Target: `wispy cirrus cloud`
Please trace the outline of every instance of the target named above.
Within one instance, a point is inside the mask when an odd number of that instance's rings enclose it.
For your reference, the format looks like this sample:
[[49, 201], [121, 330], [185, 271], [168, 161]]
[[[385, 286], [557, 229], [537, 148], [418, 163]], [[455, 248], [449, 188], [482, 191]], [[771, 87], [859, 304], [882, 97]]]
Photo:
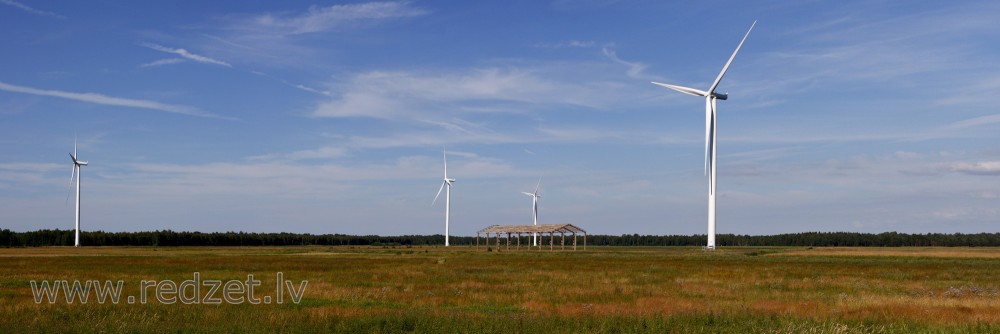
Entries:
[[1000, 123], [1000, 114], [996, 114], [994, 115], [990, 115], [973, 118], [961, 121], [955, 122], [946, 127], [948, 129], [959, 129], [978, 126], [997, 123]]
[[307, 86], [300, 84], [295, 84], [294, 87], [301, 90], [308, 92], [327, 96], [331, 96], [332, 94], [331, 92], [327, 91], [323, 91]]
[[62, 15], [51, 12], [36, 9], [13, 0], [0, 0], [0, 4], [8, 5], [22, 10], [29, 13], [44, 16], [60, 19], [65, 19], [66, 17]]
[[[974, 4], [948, 5], [902, 15], [888, 15], [876, 12], [860, 12], [850, 6], [844, 7], [842, 13], [831, 13], [832, 17], [790, 29], [783, 36], [787, 42], [783, 48], [767, 51], [757, 58], [749, 55], [747, 61], [758, 62], [747, 68], [761, 68], [773, 73], [760, 73], [758, 77], [770, 78], [768, 83], [752, 83], [745, 88], [759, 87], [760, 94], [787, 95], [826, 86], [857, 88], [861, 86], [872, 89], [897, 91], [906, 90], [938, 98], [941, 104], [976, 103], [985, 95], [978, 92], [983, 89], [996, 89], [1000, 82], [991, 77], [987, 80], [981, 80], [981, 74], [990, 71], [989, 60], [979, 48], [1000, 26], [993, 14], [998, 8], [997, 3], [983, 2]], [[913, 78], [932, 74], [939, 78], [933, 85]], [[755, 44], [748, 41], [747, 47], [755, 48]]]
[[202, 33], [205, 39], [198, 47], [202, 50], [209, 50], [215, 55], [243, 63], [283, 67], [308, 67], [328, 65], [330, 60], [323, 43], [305, 43], [312, 38], [320, 38], [340, 32], [361, 30], [378, 27], [380, 23], [391, 22], [426, 15], [431, 12], [408, 1], [379, 1], [323, 6], [316, 6], [290, 11], [235, 13], [219, 17], [205, 25], [207, 29]]
[[136, 108], [160, 111], [194, 116], [218, 118], [227, 118], [201, 111], [196, 108], [188, 106], [163, 103], [149, 100], [133, 99], [109, 96], [97, 93], [86, 93], [70, 92], [55, 90], [48, 90], [9, 84], [0, 81], [0, 90], [17, 93], [61, 98], [83, 102], [105, 105]]
[[570, 40], [570, 41], [554, 43], [538, 43], [534, 45], [535, 47], [542, 48], [558, 49], [563, 48], [588, 48], [595, 47], [599, 46], [597, 42], [588, 40]]
[[146, 67], [153, 67], [172, 64], [180, 63], [185, 61], [184, 59], [178, 58], [165, 58], [167, 59], [162, 59], [147, 63], [145, 63], [138, 66], [145, 68]]
[[242, 16], [237, 18], [229, 28], [238, 30], [252, 30], [264, 32], [269, 34], [292, 35], [327, 31], [343, 25], [357, 22], [426, 15], [429, 11], [413, 6], [405, 0], [398, 2], [373, 2], [353, 4], [335, 5], [324, 7], [312, 6], [305, 13], [293, 14], [267, 14], [252, 16]]
[[348, 81], [335, 84], [344, 88], [338, 96], [331, 100], [320, 103], [311, 114], [316, 117], [359, 117], [389, 119], [407, 119], [420, 118], [430, 112], [439, 113], [443, 110], [450, 113], [475, 113], [505, 111], [510, 112], [522, 112], [527, 105], [538, 110], [553, 106], [571, 106], [587, 108], [602, 108], [609, 103], [608, 92], [601, 82], [581, 83], [569, 80], [556, 80], [547, 78], [541, 70], [509, 68], [473, 68], [467, 69], [428, 72], [418, 71], [372, 71], [356, 75]]
[[301, 150], [283, 154], [270, 154], [248, 157], [247, 159], [251, 161], [266, 160], [284, 160], [288, 161], [309, 160], [321, 160], [339, 158], [344, 156], [347, 152], [346, 148], [333, 146], [319, 147], [321, 148]]
[[[232, 65], [226, 62], [208, 57], [194, 54], [182, 48], [171, 48], [152, 43], [143, 43], [142, 46], [158, 51], [175, 54], [185, 59], [188, 59], [196, 62], [223, 66], [232, 68]], [[176, 63], [180, 61], [167, 62], [163, 62], [168, 60], [161, 60], [152, 63], [162, 62], [155, 65], [162, 65], [170, 63]]]
[[609, 47], [602, 48], [602, 53], [609, 59], [617, 63], [624, 65], [628, 67], [626, 73], [630, 78], [639, 79], [649, 79], [652, 77], [646, 76], [644, 72], [648, 65], [642, 63], [625, 61], [618, 57], [616, 51]]
[[1000, 161], [984, 161], [982, 162], [958, 162], [947, 165], [947, 168], [952, 171], [966, 174], [981, 175], [1000, 175]]

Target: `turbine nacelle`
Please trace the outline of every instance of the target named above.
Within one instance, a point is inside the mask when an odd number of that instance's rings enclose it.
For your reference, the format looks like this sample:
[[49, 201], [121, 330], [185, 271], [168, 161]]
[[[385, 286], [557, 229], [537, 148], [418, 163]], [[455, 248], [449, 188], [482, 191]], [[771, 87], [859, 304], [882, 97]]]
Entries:
[[71, 152], [69, 155], [74, 164], [75, 165], [80, 166], [84, 166], [88, 165], [88, 162], [86, 161], [81, 161], [76, 158]]
[[539, 193], [540, 181], [540, 177], [536, 186], [536, 187], [533, 192], [523, 192], [521, 193], [534, 198], [538, 198], [542, 196], [537, 193]]

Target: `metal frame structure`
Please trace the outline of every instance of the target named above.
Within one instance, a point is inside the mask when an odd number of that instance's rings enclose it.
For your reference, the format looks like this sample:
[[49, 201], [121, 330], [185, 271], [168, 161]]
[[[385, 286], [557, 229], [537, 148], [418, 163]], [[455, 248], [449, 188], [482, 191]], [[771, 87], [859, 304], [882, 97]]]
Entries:
[[[537, 245], [537, 249], [541, 250], [543, 246], [545, 233], [549, 235], [549, 251], [555, 251], [554, 238], [555, 234], [560, 234], [561, 238], [560, 245], [560, 250], [566, 250], [566, 234], [572, 234], [572, 249], [577, 251], [577, 234], [583, 234], [583, 249], [586, 250], [586, 242], [587, 232], [580, 228], [571, 224], [541, 224], [539, 225], [492, 225], [477, 232], [477, 237], [476, 246], [478, 251], [480, 244], [480, 239], [485, 233], [485, 245], [489, 248], [491, 235], [495, 235], [495, 246], [497, 251], [501, 251], [501, 236], [504, 236], [506, 241], [506, 250], [509, 251], [511, 246], [511, 237], [514, 236], [516, 240], [516, 249], [520, 249], [521, 245], [520, 241], [522, 236], [528, 236], [530, 238], [533, 234], [537, 234], [542, 238], [542, 242]], [[526, 244], [529, 250], [533, 247], [530, 242]]]

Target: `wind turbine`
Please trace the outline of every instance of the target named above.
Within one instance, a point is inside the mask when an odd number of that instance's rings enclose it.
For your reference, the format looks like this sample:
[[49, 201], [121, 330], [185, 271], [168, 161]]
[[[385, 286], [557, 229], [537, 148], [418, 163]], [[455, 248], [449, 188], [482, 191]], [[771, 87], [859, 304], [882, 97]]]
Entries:
[[755, 20], [715, 80], [705, 92], [697, 89], [655, 82], [651, 83], [691, 95], [705, 97], [706, 113], [705, 174], [709, 174], [710, 168], [709, 183], [708, 226], [707, 249], [715, 250], [716, 209], [716, 138], [717, 100], [724, 100], [728, 99], [728, 94], [720, 94], [715, 91], [732, 62], [755, 25]]
[[[538, 210], [538, 200], [541, 196], [538, 194], [540, 183], [540, 178], [538, 182], [534, 191], [530, 193], [528, 192], [522, 192], [522, 194], [532, 197], [532, 207], [533, 225], [537, 226]], [[533, 246], [537, 246], [537, 232], [533, 232]]]
[[446, 201], [445, 224], [445, 246], [447, 247], [450, 245], [449, 240], [449, 231], [450, 209], [450, 191], [453, 185], [456, 180], [454, 179], [448, 178], [447, 169], [447, 157], [446, 152], [447, 151], [443, 150], [444, 160], [444, 176], [442, 184], [437, 194], [432, 202], [432, 207], [434, 203], [435, 205], [437, 199], [445, 188], [447, 185]]
[[88, 161], [82, 161], [78, 160], [76, 140], [74, 142], [74, 150], [72, 154], [70, 154], [73, 164], [70, 184], [71, 186], [75, 177], [76, 180], [76, 199], [75, 222], [75, 247], [80, 247], [80, 231], [81, 185], [80, 181], [81, 177], [81, 167], [88, 165]]

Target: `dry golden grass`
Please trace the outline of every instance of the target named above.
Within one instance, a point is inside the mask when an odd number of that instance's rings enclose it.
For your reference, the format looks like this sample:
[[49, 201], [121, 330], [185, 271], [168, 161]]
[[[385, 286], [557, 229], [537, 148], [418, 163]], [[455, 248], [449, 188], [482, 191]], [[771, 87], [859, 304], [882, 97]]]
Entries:
[[[488, 328], [499, 319], [567, 328], [566, 321], [580, 323], [578, 331], [604, 331], [615, 326], [643, 331], [651, 324], [667, 328], [716, 328], [708, 331], [805, 332], [866, 332], [981, 328], [1000, 329], [1000, 261], [997, 249], [914, 248], [902, 249], [865, 249], [725, 248], [709, 253], [696, 248], [614, 248], [594, 247], [578, 252], [486, 252], [467, 247], [440, 248], [322, 247], [160, 248], [54, 248], [0, 249], [0, 314], [0, 329], [7, 325], [44, 330], [54, 323], [98, 323], [126, 331], [152, 327], [164, 330], [199, 329], [191, 323], [230, 324], [236, 327], [213, 326], [225, 330], [295, 328], [310, 330], [363, 331], [372, 323], [431, 328], [442, 322], [457, 332]], [[28, 280], [125, 280], [125, 295], [137, 294], [140, 279], [185, 281], [198, 271], [203, 279], [244, 280], [249, 273], [263, 282], [257, 297], [273, 294], [274, 274], [281, 271], [286, 279], [310, 281], [301, 304], [265, 305], [98, 305], [34, 304]]]
[[969, 247], [950, 247], [946, 248], [930, 247], [896, 247], [888, 248], [866, 247], [818, 247], [810, 249], [786, 252], [778, 254], [767, 254], [769, 255], [792, 256], [858, 256], [881, 257], [923, 257], [946, 258], [975, 258], [996, 259], [1000, 258], [1000, 252], [997, 248], [985, 247], [979, 247], [975, 248]]

